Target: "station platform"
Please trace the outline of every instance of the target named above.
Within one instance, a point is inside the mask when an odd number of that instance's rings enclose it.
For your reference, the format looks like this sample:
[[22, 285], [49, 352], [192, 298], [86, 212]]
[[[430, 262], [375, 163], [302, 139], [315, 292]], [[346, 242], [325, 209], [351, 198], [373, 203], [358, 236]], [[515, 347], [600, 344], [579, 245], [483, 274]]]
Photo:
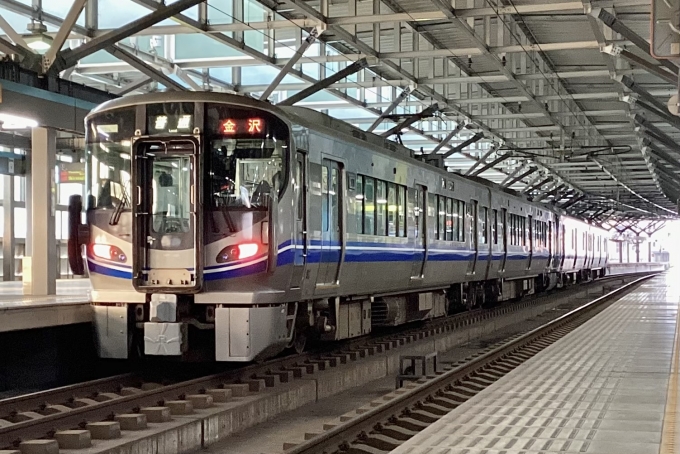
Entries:
[[7, 332], [91, 322], [90, 295], [90, 283], [88, 279], [57, 280], [57, 296], [36, 297], [22, 295], [22, 282], [8, 282], [0, 283], [0, 333]]
[[676, 424], [680, 385], [680, 342], [678, 316], [680, 298], [679, 271], [672, 270], [647, 281], [593, 318], [521, 365], [394, 450], [395, 454], [456, 453], [475, 454], [581, 452], [599, 454], [663, 454], [676, 452], [675, 440], [680, 440], [680, 424]]

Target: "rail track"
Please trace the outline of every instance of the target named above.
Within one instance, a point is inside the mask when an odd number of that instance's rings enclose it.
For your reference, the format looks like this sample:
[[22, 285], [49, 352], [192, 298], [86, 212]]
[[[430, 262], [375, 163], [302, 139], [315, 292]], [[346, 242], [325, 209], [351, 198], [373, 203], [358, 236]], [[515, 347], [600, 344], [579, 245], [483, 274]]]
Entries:
[[1, 400], [0, 405], [0, 449], [17, 449], [35, 442], [56, 444], [58, 448], [74, 449], [91, 447], [92, 439], [115, 438], [123, 431], [138, 431], [170, 422], [174, 417], [194, 414], [214, 409], [220, 405], [273, 388], [280, 384], [290, 384], [297, 378], [308, 378], [322, 371], [338, 368], [387, 351], [414, 344], [418, 341], [474, 325], [534, 305], [541, 305], [555, 298], [566, 298], [593, 288], [604, 287], [615, 281], [624, 281], [639, 277], [642, 273], [632, 275], [612, 276], [581, 286], [575, 286], [553, 294], [535, 296], [512, 304], [506, 304], [495, 308], [466, 312], [444, 319], [432, 321], [399, 333], [389, 333], [335, 345], [300, 355], [291, 355], [207, 376], [176, 382], [149, 381], [135, 374], [127, 374]]
[[638, 284], [654, 275], [639, 278], [541, 326], [526, 333], [515, 336], [489, 348], [484, 352], [450, 366], [430, 377], [421, 378], [354, 411], [324, 425], [325, 432], [317, 434], [306, 434], [304, 442], [284, 447], [284, 454], [373, 454], [392, 451], [400, 445], [534, 356], [584, 323]]

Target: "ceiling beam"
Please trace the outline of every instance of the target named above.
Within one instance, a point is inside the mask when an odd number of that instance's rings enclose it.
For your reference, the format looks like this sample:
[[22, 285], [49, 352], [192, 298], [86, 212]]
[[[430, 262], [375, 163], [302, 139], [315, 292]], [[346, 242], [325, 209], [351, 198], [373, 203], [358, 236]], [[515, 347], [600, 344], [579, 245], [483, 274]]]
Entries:
[[67, 49], [59, 52], [53, 64], [53, 67], [57, 73], [77, 64], [78, 61], [100, 50], [103, 50], [130, 36], [139, 31], [171, 17], [199, 3], [204, 0], [179, 0], [167, 6], [159, 5], [157, 9], [149, 14], [133, 21], [125, 25], [114, 31], [109, 32], [80, 45], [74, 49]]
[[185, 87], [172, 79], [160, 71], [148, 65], [142, 60], [131, 53], [115, 45], [106, 48], [105, 50], [113, 56], [122, 60], [133, 66], [142, 73], [154, 80], [162, 84], [169, 89], [179, 91], [186, 91]]
[[362, 59], [344, 68], [332, 75], [322, 80], [317, 81], [310, 86], [290, 97], [278, 103], [278, 105], [291, 106], [304, 99], [324, 89], [328, 88], [336, 82], [345, 78], [367, 67], [369, 62], [365, 59]]
[[53, 65], [58, 53], [60, 52], [65, 42], [69, 36], [78, 19], [79, 16], [88, 0], [74, 0], [74, 1], [66, 15], [50, 47], [45, 54], [42, 70], [46, 73], [52, 65]]

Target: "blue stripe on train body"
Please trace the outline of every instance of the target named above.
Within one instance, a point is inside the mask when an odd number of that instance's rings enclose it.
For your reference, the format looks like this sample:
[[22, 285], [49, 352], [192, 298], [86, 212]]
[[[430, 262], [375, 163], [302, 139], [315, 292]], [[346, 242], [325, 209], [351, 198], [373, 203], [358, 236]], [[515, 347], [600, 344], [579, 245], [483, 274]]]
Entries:
[[[425, 250], [414, 250], [413, 246], [408, 244], [397, 244], [354, 242], [346, 243], [344, 262], [349, 263], [403, 262], [412, 262], [422, 260]], [[212, 265], [204, 267], [204, 280], [215, 280], [242, 277], [266, 271], [267, 265], [266, 257], [233, 262], [226, 264]], [[324, 244], [319, 240], [311, 240], [307, 250], [307, 264], [336, 263], [341, 259], [340, 243], [330, 244]], [[476, 254], [472, 251], [464, 249], [447, 249], [439, 247], [432, 247], [427, 252], [427, 260], [433, 262], [466, 262], [472, 260]], [[290, 240], [280, 244], [277, 260], [277, 266], [283, 266], [296, 263], [302, 264], [304, 251], [302, 246], [295, 246]], [[116, 269], [88, 259], [89, 271], [117, 278], [132, 279], [131, 267], [116, 264]], [[501, 261], [505, 254], [496, 251], [492, 253], [478, 253], [477, 261], [487, 261], [491, 255], [491, 261]], [[530, 257], [528, 252], [507, 252], [506, 261], [526, 261]], [[546, 253], [533, 254], [532, 260], [547, 260], [550, 255]]]

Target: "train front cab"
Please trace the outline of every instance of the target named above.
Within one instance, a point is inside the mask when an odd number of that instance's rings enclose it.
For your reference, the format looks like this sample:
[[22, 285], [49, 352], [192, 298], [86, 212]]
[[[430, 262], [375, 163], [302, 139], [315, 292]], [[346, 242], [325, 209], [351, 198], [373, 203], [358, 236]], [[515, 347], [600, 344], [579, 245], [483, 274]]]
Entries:
[[[90, 114], [87, 125], [88, 150], [86, 226], [78, 223], [80, 201], [74, 198], [71, 208], [70, 260], [75, 273], [87, 266], [94, 289], [92, 293], [96, 338], [101, 358], [126, 358], [145, 355], [224, 361], [249, 361], [284, 349], [292, 334], [288, 304], [278, 303], [276, 290], [271, 287], [277, 278], [279, 198], [287, 185], [290, 156], [289, 127], [274, 114], [244, 105], [242, 97], [234, 104], [199, 102], [162, 102], [162, 96], [157, 102], [147, 101], [119, 108], [111, 107]], [[80, 245], [86, 245], [86, 263], [79, 263]]]

